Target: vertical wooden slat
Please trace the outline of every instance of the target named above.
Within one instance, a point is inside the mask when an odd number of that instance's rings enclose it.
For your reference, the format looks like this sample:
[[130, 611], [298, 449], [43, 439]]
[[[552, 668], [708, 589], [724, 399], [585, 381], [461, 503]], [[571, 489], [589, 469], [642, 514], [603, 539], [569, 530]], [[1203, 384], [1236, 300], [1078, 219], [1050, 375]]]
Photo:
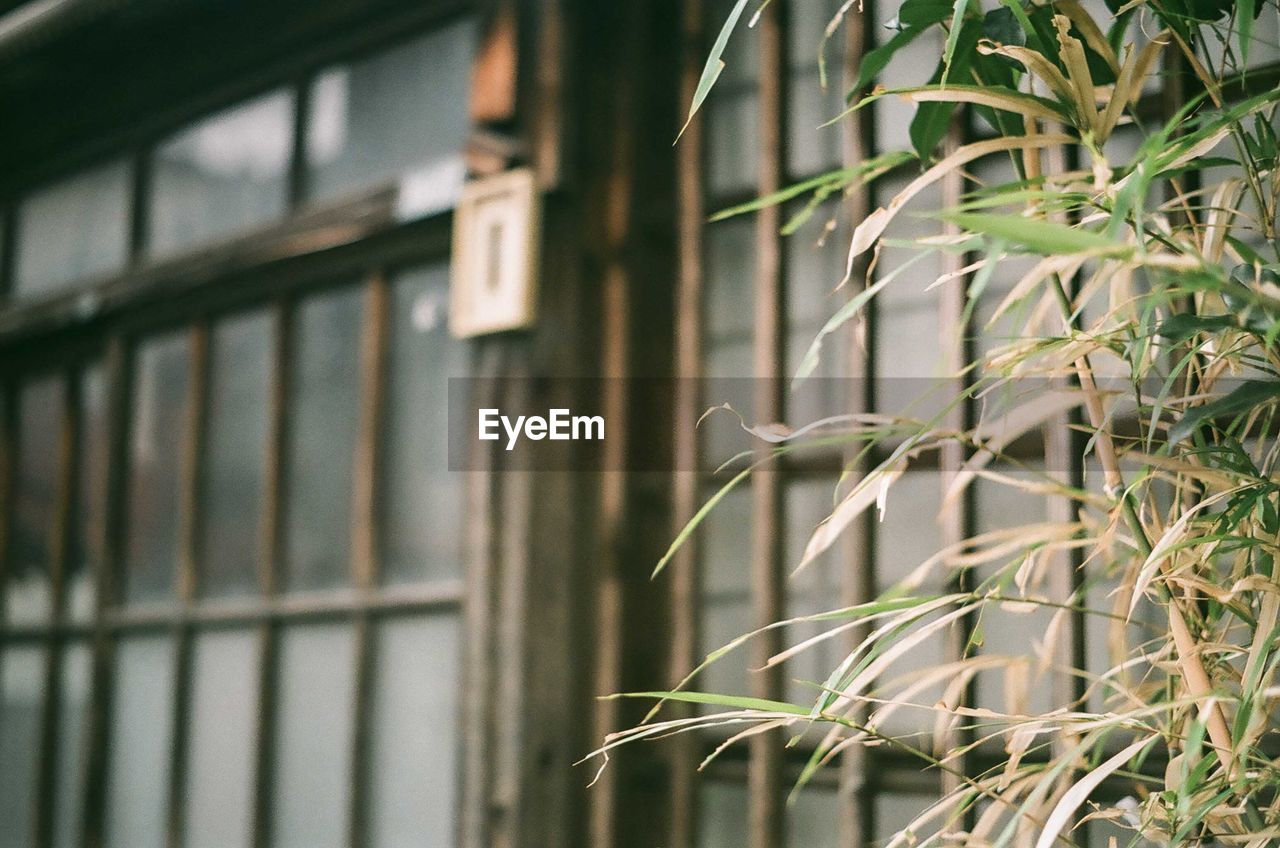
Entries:
[[[59, 429], [55, 513], [50, 532], [49, 576], [51, 584], [51, 615], [56, 634], [63, 618], [66, 578], [74, 488], [73, 483], [76, 465], [79, 411], [77, 372], [69, 368], [64, 375], [62, 412]], [[61, 674], [64, 638], [56, 635], [50, 641], [47, 652], [44, 689], [46, 697], [42, 716], [36, 817], [35, 846], [43, 848], [51, 843], [56, 799], [57, 774], [59, 739], [57, 734], [58, 720], [61, 709]]]
[[[496, 542], [493, 517], [497, 494], [497, 476], [492, 473], [493, 456], [490, 443], [476, 441], [472, 446], [473, 455], [465, 485], [466, 511], [466, 556], [465, 645], [462, 702], [470, 706], [462, 712], [460, 732], [463, 783], [459, 830], [461, 848], [489, 848], [492, 765], [488, 750], [493, 735], [494, 617]], [[496, 350], [483, 350], [475, 368], [478, 406], [496, 407]]]
[[[674, 415], [673, 536], [696, 515], [700, 497], [700, 442], [697, 424], [703, 401], [700, 379], [703, 373], [703, 230], [706, 215], [703, 197], [703, 131], [701, 119], [690, 123], [677, 147], [677, 255], [678, 269], [675, 318], [675, 388]], [[668, 678], [673, 686], [698, 662], [700, 638], [701, 559], [696, 537], [680, 548], [669, 570], [671, 585], [671, 648]], [[671, 741], [671, 821], [670, 848], [694, 848], [697, 831], [697, 791], [698, 737], [694, 734], [680, 734]], [[681, 103], [692, 103], [703, 64], [703, 0], [686, 0], [682, 22]], [[692, 715], [692, 709], [682, 704], [672, 717]]]
[[[841, 756], [839, 781], [840, 817], [839, 822], [840, 844], [852, 848], [869, 844], [873, 838], [871, 823], [872, 794], [868, 787], [869, 758], [865, 748], [855, 745]], [[855, 531], [844, 534], [841, 547], [842, 563], [842, 603], [851, 606], [872, 600], [876, 591], [873, 535], [875, 528], [868, 513]], [[854, 413], [870, 410], [874, 401], [874, 356], [870, 348], [875, 335], [873, 325], [866, 334], [849, 338], [845, 361], [850, 380], [845, 412]], [[844, 20], [843, 88], [848, 91], [855, 81], [864, 56], [872, 47], [873, 36], [867, 23], [878, 19], [872, 0], [865, 0], [861, 12], [849, 12]], [[842, 128], [842, 162], [847, 167], [854, 166], [875, 155], [873, 107], [855, 112], [846, 119]], [[871, 185], [858, 183], [848, 191], [844, 205], [850, 226], [859, 224], [874, 207], [874, 194]], [[864, 288], [868, 257], [864, 253], [854, 267], [848, 296], [853, 297]], [[851, 450], [845, 457], [857, 476], [866, 472], [866, 461]], [[868, 628], [856, 628], [846, 640], [845, 645], [850, 652], [866, 637]], [[874, 309], [867, 312], [874, 321]]]
[[4, 210], [5, 213], [0, 221], [0, 303], [6, 302], [14, 292], [16, 269], [16, 253], [19, 206], [14, 204]]
[[[352, 582], [359, 594], [372, 592], [377, 584], [378, 554], [377, 550], [379, 461], [378, 452], [384, 410], [389, 286], [384, 274], [376, 273], [367, 282], [360, 354], [360, 402], [359, 429], [354, 462]], [[368, 807], [368, 785], [370, 738], [370, 716], [376, 643], [369, 612], [361, 610], [354, 621], [356, 648], [356, 672], [351, 759], [351, 780], [348, 842], [351, 848], [361, 848], [366, 842]]]
[[[951, 383], [946, 396], [959, 396], [965, 389], [964, 367], [969, 359], [967, 328], [964, 323], [966, 291], [969, 277], [957, 273], [967, 263], [964, 254], [944, 253], [942, 273], [955, 275], [939, 291], [939, 326], [942, 372]], [[973, 487], [969, 487], [962, 498], [942, 501], [940, 542], [945, 547], [959, 543], [969, 535]], [[958, 440], [943, 442], [939, 454], [940, 480], [944, 496], [965, 462], [965, 448]], [[948, 662], [960, 659], [968, 643], [971, 623], [966, 618], [961, 625], [948, 628], [945, 656]], [[944, 209], [954, 208], [960, 201], [964, 188], [964, 177], [961, 171], [955, 170], [946, 174], [941, 183], [942, 205]], [[952, 122], [943, 145], [944, 157], [965, 142], [965, 119], [968, 113], [961, 109]], [[967, 424], [968, 410], [967, 404], [954, 404], [944, 413], [943, 429], [962, 431]], [[941, 748], [949, 751], [960, 743], [963, 734], [953, 728], [942, 735]], [[960, 786], [960, 780], [953, 772], [943, 772], [941, 776], [942, 790], [947, 794]], [[967, 585], [965, 573], [960, 571], [952, 583], [957, 591]], [[957, 235], [959, 228], [949, 222], [943, 225], [946, 235]]]
[[135, 151], [132, 156], [133, 170], [130, 192], [130, 212], [128, 237], [129, 256], [131, 263], [138, 263], [143, 259], [149, 248], [151, 209], [150, 199], [153, 177], [153, 162], [150, 149], [145, 147]]
[[168, 798], [168, 848], [181, 848], [185, 838], [185, 800], [190, 747], [188, 738], [193, 670], [194, 634], [190, 619], [196, 599], [198, 581], [199, 511], [208, 390], [210, 334], [207, 322], [201, 319], [189, 331], [189, 374], [185, 429], [182, 446], [178, 511], [178, 547], [177, 599], [181, 612], [173, 627], [175, 658], [173, 713], [170, 747]]
[[[630, 410], [625, 386], [633, 344], [630, 324], [631, 282], [626, 252], [631, 227], [634, 187], [632, 129], [637, 105], [635, 80], [627, 71], [635, 69], [632, 44], [636, 40], [629, 24], [640, 12], [632, 3], [617, 7], [615, 16], [605, 16], [606, 25], [617, 28], [623, 53], [612, 78], [616, 98], [610, 116], [610, 133], [604, 135], [611, 149], [601, 184], [604, 191], [602, 230], [602, 270], [600, 348], [601, 402], [605, 421], [627, 422]], [[597, 694], [618, 692], [623, 678], [625, 584], [621, 552], [627, 517], [627, 477], [622, 471], [629, 446], [625, 429], [618, 437], [606, 440], [603, 447], [603, 475], [600, 483], [595, 625], [597, 634], [591, 690]], [[588, 844], [594, 848], [612, 848], [619, 833], [619, 796], [626, 763], [620, 761], [621, 768], [606, 769], [592, 792]], [[619, 727], [623, 718], [619, 700], [596, 700], [591, 735], [598, 740]]]
[[313, 108], [311, 86], [313, 79], [308, 73], [298, 80], [294, 89], [296, 98], [294, 112], [294, 120], [291, 155], [289, 165], [287, 190], [289, 208], [295, 211], [300, 209], [306, 202], [310, 191], [307, 152], [306, 148]]
[[104, 519], [98, 530], [100, 537], [98, 547], [102, 554], [97, 564], [94, 618], [93, 625], [91, 706], [88, 713], [87, 744], [84, 783], [84, 845], [88, 848], [100, 848], [106, 843], [105, 818], [109, 756], [109, 732], [112, 708], [114, 642], [106, 621], [106, 612], [116, 601], [118, 578], [122, 563], [123, 526], [131, 375], [127, 343], [116, 335], [108, 341], [104, 366], [106, 385], [106, 437], [103, 448], [107, 453], [101, 491], [93, 494], [101, 501]]
[[12, 557], [11, 546], [17, 454], [18, 393], [16, 384], [11, 381], [0, 382], [0, 391], [4, 396], [4, 402], [0, 409], [0, 649], [3, 645], [8, 615], [8, 588], [10, 564]]
[[[287, 418], [290, 393], [289, 354], [292, 347], [292, 304], [283, 300], [274, 304], [274, 332], [272, 358], [273, 381], [269, 400], [268, 429], [264, 467], [265, 478], [260, 533], [258, 570], [259, 590], [269, 604], [278, 593], [278, 581], [284, 549], [283, 528], [285, 489], [285, 461], [289, 431]], [[258, 707], [254, 743], [252, 848], [268, 848], [271, 843], [272, 776], [274, 771], [276, 658], [277, 644], [274, 624], [267, 619], [258, 627]]]
[[[781, 421], [783, 410], [783, 373], [785, 310], [781, 235], [781, 208], [775, 205], [757, 212], [755, 238], [756, 263], [753, 374], [755, 378], [754, 417], [759, 423]], [[783, 4], [773, 3], [765, 8], [760, 19], [759, 123], [760, 155], [757, 190], [762, 197], [778, 190], [783, 186], [785, 155], [785, 42]], [[755, 623], [758, 628], [781, 619], [785, 612], [785, 583], [783, 573], [783, 510], [782, 481], [778, 473], [770, 469], [755, 473], [752, 482], [752, 553], [751, 576]], [[776, 735], [756, 735], [750, 739], [748, 776], [750, 848], [780, 848], [785, 831], [782, 746]], [[776, 629], [752, 641], [752, 662], [759, 671], [752, 675], [752, 695], [774, 700], [783, 696], [783, 679], [780, 665], [766, 668], [768, 659], [782, 648], [782, 632]]]

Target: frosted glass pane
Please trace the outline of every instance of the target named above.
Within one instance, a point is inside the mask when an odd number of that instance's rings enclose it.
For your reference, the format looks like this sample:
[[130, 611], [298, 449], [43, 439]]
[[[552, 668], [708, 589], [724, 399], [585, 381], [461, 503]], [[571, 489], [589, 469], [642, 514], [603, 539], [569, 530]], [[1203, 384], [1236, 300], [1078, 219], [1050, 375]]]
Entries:
[[452, 615], [419, 619], [390, 621], [379, 626], [375, 691], [373, 696], [370, 843], [379, 848], [449, 848], [455, 843], [456, 750], [459, 638], [458, 619]]
[[[840, 72], [840, 60], [837, 50], [828, 50], [828, 85], [823, 89], [817, 65], [794, 74], [789, 82], [788, 166], [792, 175], [799, 177], [832, 170], [840, 166], [842, 136], [847, 120], [828, 125], [848, 108], [845, 104]], [[815, 46], [809, 55], [817, 55]]]
[[[759, 97], [755, 88], [731, 88], [723, 85], [709, 97], [705, 108], [708, 188], [713, 198], [721, 195], [755, 191], [759, 172]], [[719, 211], [719, 207], [713, 207], [710, 211]]]
[[106, 812], [107, 845], [117, 848], [162, 848], [166, 843], [166, 820], [174, 694], [173, 680], [174, 662], [174, 644], [168, 637], [142, 637], [123, 640], [117, 645], [113, 703], [110, 734], [111, 739]]
[[361, 289], [349, 288], [306, 301], [298, 311], [293, 356], [293, 426], [289, 447], [286, 554], [286, 586], [291, 590], [332, 588], [345, 582], [349, 560], [353, 456], [358, 427], [359, 342], [363, 310]]
[[61, 699], [57, 729], [57, 763], [54, 811], [54, 845], [58, 848], [79, 848], [84, 802], [82, 797], [86, 738], [85, 732], [90, 706], [90, 690], [92, 670], [90, 649], [85, 643], [72, 643], [64, 649], [61, 672]]
[[232, 848], [249, 845], [251, 835], [254, 747], [258, 701], [258, 635], [256, 630], [201, 633], [197, 638], [194, 647], [189, 738], [189, 771], [186, 790], [185, 845], [189, 848]]
[[351, 761], [352, 710], [354, 695], [354, 642], [351, 629], [344, 625], [293, 628], [285, 632], [281, 642], [277, 723], [276, 764], [271, 844], [280, 848], [323, 848], [346, 844]]
[[217, 114], [179, 133], [155, 151], [149, 247], [159, 255], [250, 229], [277, 220], [285, 212], [287, 197], [286, 183], [293, 142], [294, 98], [290, 92], [276, 92]]
[[[912, 821], [927, 809], [936, 799], [926, 795], [899, 793], [883, 793], [876, 796], [874, 802], [874, 844], [883, 845], [910, 825]], [[917, 839], [908, 842], [908, 844], [917, 844], [937, 829], [928, 825], [924, 830], [915, 832]]]
[[257, 570], [265, 475], [265, 457], [272, 362], [272, 320], [266, 313], [253, 313], [220, 324], [213, 330], [203, 491], [204, 520], [201, 553], [201, 593], [212, 598], [252, 594], [257, 588]]
[[177, 523], [182, 449], [188, 418], [189, 352], [186, 335], [177, 333], [148, 341], [138, 350], [133, 387], [132, 429], [129, 450], [129, 481], [125, 597], [131, 601], [154, 601], [172, 597], [177, 557]]
[[[876, 564], [876, 592], [887, 591], [905, 579], [940, 550], [942, 543], [941, 526], [939, 522], [943, 489], [943, 477], [939, 472], [924, 470], [909, 471], [892, 484], [885, 499], [883, 517], [878, 519], [874, 536]], [[926, 591], [937, 591], [947, 584], [949, 576], [943, 565], [930, 569], [920, 584]]]
[[46, 659], [46, 649], [14, 646], [6, 649], [0, 656], [0, 763], [4, 764], [0, 771], [0, 848], [28, 848], [34, 838], [35, 816], [35, 798]]
[[[749, 804], [747, 787], [743, 784], [714, 783], [704, 780], [700, 781], [700, 816], [698, 842], [699, 848], [741, 848], [749, 844]], [[838, 798], [832, 789], [811, 786], [798, 796], [795, 805], [787, 809], [786, 842], [787, 848], [836, 848], [840, 845]]]
[[19, 297], [57, 293], [79, 281], [108, 274], [124, 267], [128, 246], [131, 169], [122, 161], [79, 174], [32, 194], [21, 203], [18, 211], [14, 279], [15, 294]]
[[475, 21], [468, 19], [440, 29], [364, 61], [334, 69], [320, 75], [312, 89], [312, 114], [307, 137], [307, 156], [312, 196], [328, 198], [415, 172], [432, 181], [431, 195], [440, 198], [438, 208], [448, 208], [456, 197], [465, 173], [460, 155], [468, 132], [467, 108], [472, 56], [477, 38]]
[[51, 589], [50, 574], [59, 490], [60, 469], [63, 461], [62, 432], [64, 425], [65, 388], [60, 378], [52, 377], [28, 383], [20, 392], [18, 438], [10, 572], [7, 583], [7, 613], [10, 622], [20, 624], [49, 621], [51, 612]]
[[106, 381], [101, 364], [94, 364], [83, 372], [81, 379], [80, 398], [79, 466], [77, 474], [76, 512], [72, 526], [68, 559], [67, 592], [67, 614], [73, 621], [84, 622], [91, 617], [95, 601], [94, 572], [101, 560], [101, 542], [103, 537], [106, 449]]
[[447, 330], [448, 298], [448, 266], [433, 266], [402, 275], [394, 283], [391, 300], [390, 334], [384, 465], [382, 573], [387, 582], [398, 583], [460, 577], [462, 564], [463, 475], [449, 472], [446, 439], [448, 378], [465, 376], [467, 347], [452, 340]]
[[736, 341], [750, 338], [754, 326], [755, 225], [753, 217], [743, 216], [712, 224], [706, 229], [707, 271], [707, 335], [710, 343]]
[[[943, 48], [942, 37], [936, 29], [931, 29], [898, 51], [878, 78], [879, 83], [889, 89], [922, 85], [928, 83], [939, 63]], [[909, 133], [910, 124], [915, 112], [915, 105], [897, 97], [886, 97], [873, 104], [875, 148], [878, 152], [912, 149]]]
[[749, 844], [748, 792], [745, 785], [713, 783], [703, 780], [699, 785], [700, 817], [698, 832], [698, 844], [700, 848], [740, 848]]
[[[751, 629], [753, 620], [751, 597], [751, 537], [749, 532], [752, 501], [749, 488], [739, 487], [730, 492], [707, 517], [702, 526], [702, 558], [704, 563], [702, 649], [703, 655], [723, 646]], [[744, 645], [723, 657], [704, 671], [697, 686], [705, 691], [733, 694], [746, 694], [749, 688], [750, 646]]]
[[[983, 654], [1012, 658], [1035, 658], [1051, 633], [1056, 610], [1042, 606], [1028, 611], [1000, 605], [989, 605], [983, 613]], [[1025, 669], [1019, 671], [1000, 669], [979, 673], [976, 683], [978, 705], [1002, 711], [1043, 713], [1053, 708], [1054, 682], [1050, 672], [1042, 676], [1037, 674], [1038, 663], [1028, 660]], [[1043, 497], [1030, 495], [1014, 487], [979, 478], [974, 485], [976, 522], [979, 533], [1047, 520], [1047, 503]], [[1026, 552], [1018, 549], [1005, 558], [978, 570], [978, 579], [985, 581], [999, 580], [1005, 595], [1019, 595], [1012, 573]], [[1041, 551], [1038, 561], [1047, 565], [1036, 570], [1025, 591], [1030, 596], [1052, 597], [1049, 562], [1064, 568], [1070, 568], [1069, 559], [1063, 554], [1051, 559]], [[999, 468], [1001, 472], [1016, 479], [1032, 481], [1040, 478], [1030, 472]], [[1069, 639], [1069, 630], [1058, 629], [1059, 640]]]
[[[785, 512], [787, 524], [785, 570], [790, 575], [802, 560], [804, 549], [814, 529], [833, 509], [834, 480], [806, 479], [790, 483], [785, 490]], [[787, 584], [786, 615], [792, 617], [811, 615], [842, 607], [843, 563], [839, 541], [835, 546], [798, 573], [789, 577]], [[788, 661], [784, 671], [787, 699], [797, 703], [810, 703], [820, 694], [817, 685], [822, 684], [844, 656], [847, 639], [836, 637], [810, 648]], [[791, 646], [831, 629], [835, 622], [815, 622], [792, 625], [785, 632], [786, 645]], [[858, 533], [860, 528], [852, 527], [847, 532]]]
[[816, 787], [811, 785], [797, 796], [794, 805], [787, 809], [787, 834], [786, 841], [788, 848], [840, 848], [840, 819], [839, 798], [835, 790], [825, 787]]

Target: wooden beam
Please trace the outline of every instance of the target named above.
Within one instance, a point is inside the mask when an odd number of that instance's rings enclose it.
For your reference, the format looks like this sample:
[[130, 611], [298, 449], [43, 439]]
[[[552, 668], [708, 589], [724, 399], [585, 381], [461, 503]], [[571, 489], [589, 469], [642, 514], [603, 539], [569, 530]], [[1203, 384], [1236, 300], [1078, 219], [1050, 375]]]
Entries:
[[[701, 378], [704, 372], [704, 229], [706, 216], [703, 189], [704, 130], [701, 118], [690, 124], [677, 146], [677, 284], [675, 318], [675, 361], [673, 513], [672, 538], [694, 517], [701, 501], [700, 438], [697, 425], [704, 401]], [[671, 646], [668, 679], [674, 686], [698, 663], [701, 644], [702, 563], [699, 539], [695, 536], [678, 551], [668, 570], [671, 587]], [[698, 829], [698, 785], [699, 741], [694, 734], [679, 734], [670, 741], [671, 848], [695, 848]], [[686, 0], [680, 33], [682, 41], [680, 104], [692, 103], [704, 60], [704, 12], [702, 0]], [[672, 717], [688, 717], [694, 713], [690, 705], [676, 705]]]
[[[755, 380], [754, 419], [762, 423], [781, 421], [784, 409], [785, 300], [780, 206], [769, 206], [755, 214], [755, 310], [753, 372]], [[761, 197], [782, 189], [785, 177], [785, 126], [786, 72], [784, 6], [773, 2], [763, 10], [759, 24], [759, 154], [757, 188]], [[751, 581], [756, 628], [782, 619], [785, 614], [785, 583], [783, 561], [784, 513], [781, 475], [772, 469], [765, 469], [752, 475]], [[782, 743], [776, 734], [753, 736], [749, 742], [749, 848], [781, 848], [785, 834]], [[781, 666], [766, 667], [768, 659], [782, 648], [782, 631], [774, 629], [752, 641], [752, 665], [759, 670], [751, 678], [751, 692], [757, 698], [780, 699], [784, 692]]]

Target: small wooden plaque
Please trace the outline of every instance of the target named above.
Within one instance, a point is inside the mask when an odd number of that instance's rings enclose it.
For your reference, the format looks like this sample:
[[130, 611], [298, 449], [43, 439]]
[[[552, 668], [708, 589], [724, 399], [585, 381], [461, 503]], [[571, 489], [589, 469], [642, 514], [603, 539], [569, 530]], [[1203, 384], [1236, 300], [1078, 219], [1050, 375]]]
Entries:
[[455, 212], [451, 280], [450, 330], [458, 338], [529, 327], [535, 321], [537, 253], [539, 237], [539, 199], [533, 169], [521, 168], [469, 182], [464, 188]]

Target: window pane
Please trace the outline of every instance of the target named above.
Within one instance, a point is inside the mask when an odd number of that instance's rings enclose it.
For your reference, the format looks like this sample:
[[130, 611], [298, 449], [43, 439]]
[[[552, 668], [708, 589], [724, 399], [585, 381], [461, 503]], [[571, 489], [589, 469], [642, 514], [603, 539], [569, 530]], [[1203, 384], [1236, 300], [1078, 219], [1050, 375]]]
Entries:
[[[704, 521], [702, 549], [704, 565], [702, 655], [718, 649], [750, 630], [754, 619], [751, 598], [751, 536], [743, 529], [750, 526], [752, 500], [749, 487], [739, 486], [726, 495]], [[741, 646], [714, 663], [700, 674], [699, 690], [724, 694], [747, 694], [750, 686], [750, 644]]]
[[714, 783], [704, 780], [700, 782], [700, 819], [698, 831], [698, 844], [700, 848], [742, 848], [750, 843], [748, 828], [749, 824], [747, 787], [743, 784]]
[[[784, 496], [787, 524], [786, 573], [790, 574], [802, 560], [804, 550], [814, 530], [834, 509], [835, 480], [821, 479], [796, 480], [786, 487]], [[813, 615], [842, 607], [842, 570], [841, 543], [837, 542], [833, 547], [787, 580], [786, 616], [791, 617]], [[820, 695], [819, 688], [843, 657], [847, 638], [836, 637], [817, 644], [788, 661], [784, 670], [787, 699], [797, 703], [811, 703]], [[789, 626], [784, 637], [788, 647], [830, 630], [836, 625], [832, 622], [809, 622]], [[850, 527], [846, 533], [861, 532], [858, 527]]]
[[458, 622], [455, 616], [437, 616], [428, 618], [387, 622], [379, 628], [376, 688], [373, 700], [371, 845], [401, 848], [447, 848], [454, 844], [454, 802], [456, 794], [456, 700], [459, 684], [458, 653]]
[[358, 397], [359, 340], [363, 314], [362, 290], [354, 287], [309, 300], [299, 308], [292, 362], [294, 367], [292, 425], [288, 470], [289, 476], [286, 572], [286, 586], [291, 590], [330, 588], [345, 583], [349, 558], [353, 454], [359, 426]]
[[85, 731], [90, 706], [91, 662], [91, 651], [86, 643], [72, 643], [64, 650], [61, 672], [61, 698], [56, 743], [58, 747], [54, 817], [54, 845], [60, 848], [79, 848], [83, 809], [82, 801]]
[[60, 471], [62, 460], [61, 439], [64, 423], [64, 385], [58, 377], [52, 377], [29, 383], [21, 391], [19, 402], [19, 423], [10, 572], [7, 583], [7, 609], [9, 620], [14, 623], [48, 622], [51, 610], [50, 566], [53, 554]]
[[249, 844], [251, 828], [254, 746], [257, 710], [258, 630], [209, 632], [198, 636], [194, 646], [190, 736], [190, 769], [186, 788], [185, 845], [189, 848], [229, 848]]
[[95, 603], [94, 573], [101, 560], [101, 542], [103, 535], [106, 451], [106, 380], [100, 363], [84, 369], [80, 382], [79, 466], [77, 472], [76, 513], [72, 524], [67, 577], [67, 615], [72, 621], [83, 622], [89, 620]]
[[298, 628], [286, 631], [282, 640], [280, 662], [281, 672], [278, 710], [272, 844], [278, 848], [321, 848], [345, 844], [351, 767], [350, 761], [354, 688], [354, 641], [349, 627], [334, 625]]
[[131, 171], [127, 164], [119, 162], [82, 173], [32, 194], [21, 203], [18, 213], [14, 281], [17, 297], [50, 294], [67, 289], [71, 283], [121, 270], [127, 258]]
[[165, 844], [170, 742], [172, 732], [174, 651], [172, 641], [166, 637], [138, 637], [123, 640], [118, 644], [110, 735], [111, 760], [108, 777], [106, 818], [107, 844], [119, 848], [158, 848]]
[[292, 93], [278, 91], [215, 115], [183, 131], [159, 147], [155, 152], [149, 247], [155, 254], [163, 254], [269, 223], [283, 215], [287, 199], [286, 180], [292, 147], [294, 112]]
[[840, 818], [839, 797], [833, 789], [811, 785], [796, 796], [795, 804], [787, 809], [787, 845], [791, 848], [839, 848]]
[[434, 201], [414, 211], [434, 211], [452, 206], [466, 173], [460, 156], [468, 129], [467, 107], [471, 60], [476, 38], [474, 21], [467, 20], [436, 31], [362, 62], [336, 68], [320, 75], [312, 89], [312, 113], [306, 142], [311, 196], [325, 199], [389, 181], [410, 173], [427, 184], [423, 187]]
[[388, 361], [389, 381], [384, 463], [382, 574], [390, 583], [460, 577], [463, 512], [463, 475], [449, 472], [446, 451], [448, 377], [466, 374], [465, 347], [452, 341], [447, 331], [448, 295], [448, 267], [438, 266], [404, 275], [396, 281], [391, 298], [391, 336]]
[[[926, 795], [891, 792], [876, 795], [874, 802], [874, 827], [875, 837], [874, 844], [884, 845], [899, 833], [907, 829], [912, 822], [932, 805], [938, 799]], [[937, 831], [936, 819], [915, 834], [917, 838], [907, 844], [917, 844]]]
[[177, 504], [180, 499], [180, 470], [182, 446], [187, 424], [189, 357], [187, 337], [181, 332], [147, 341], [138, 349], [133, 387], [128, 500], [126, 599], [139, 602], [167, 599], [173, 592], [178, 541]]
[[0, 656], [0, 762], [3, 766], [0, 770], [0, 845], [4, 848], [25, 848], [30, 845], [34, 836], [35, 792], [46, 659], [46, 649], [14, 646], [7, 649]]
[[203, 480], [203, 538], [201, 548], [201, 594], [212, 598], [250, 594], [256, 591], [265, 461], [272, 360], [271, 349], [272, 325], [270, 316], [262, 312], [225, 321], [213, 330]]
[[[707, 104], [706, 116], [707, 128], [707, 171], [708, 189], [712, 197], [749, 192], [757, 185], [760, 153], [759, 144], [759, 98], [756, 87], [723, 87], [711, 96]], [[720, 207], [713, 205], [708, 211], [719, 211]]]

